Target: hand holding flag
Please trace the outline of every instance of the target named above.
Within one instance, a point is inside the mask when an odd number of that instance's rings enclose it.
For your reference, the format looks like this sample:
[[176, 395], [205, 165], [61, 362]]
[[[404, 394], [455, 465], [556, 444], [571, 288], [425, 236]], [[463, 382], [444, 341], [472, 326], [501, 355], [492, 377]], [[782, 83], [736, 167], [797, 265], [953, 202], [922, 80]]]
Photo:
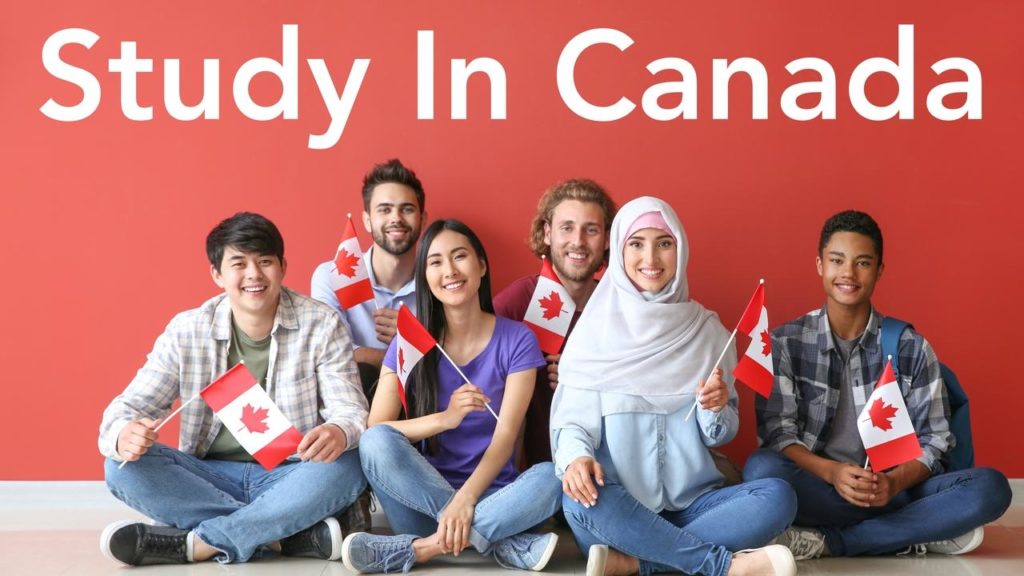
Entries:
[[[151, 429], [154, 440], [157, 432], [187, 406], [199, 397], [203, 398], [244, 449], [269, 471], [295, 451], [303, 436], [278, 409], [264, 389], [260, 387], [243, 363], [238, 363], [194, 396], [181, 404], [177, 409]], [[128, 464], [126, 460], [119, 465], [119, 469]]]
[[[416, 364], [434, 347], [447, 359], [467, 384], [472, 384], [457, 365], [405, 305], [401, 305], [398, 312], [396, 337], [397, 343], [397, 368], [396, 372], [399, 382], [399, 395], [403, 408], [408, 413], [406, 398], [406, 389], [408, 378]], [[484, 405], [495, 418], [500, 421], [497, 415], [488, 403]]]
[[[751, 337], [751, 343], [744, 356], [733, 371], [734, 376], [765, 397], [770, 396], [773, 380], [773, 366], [770, 335], [768, 331], [768, 320], [764, 294], [764, 279], [761, 279], [738, 324], [731, 334], [707, 379], [711, 379], [736, 335], [737, 331], [742, 331]], [[687, 421], [696, 410], [697, 400], [686, 415]]]

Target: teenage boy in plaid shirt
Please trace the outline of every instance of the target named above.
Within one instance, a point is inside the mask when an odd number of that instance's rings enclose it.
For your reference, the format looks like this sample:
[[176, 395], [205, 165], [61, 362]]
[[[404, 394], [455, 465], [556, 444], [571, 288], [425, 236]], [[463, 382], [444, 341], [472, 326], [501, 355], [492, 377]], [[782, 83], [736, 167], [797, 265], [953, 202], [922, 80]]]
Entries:
[[789, 480], [798, 495], [798, 511], [794, 525], [776, 540], [790, 548], [796, 558], [886, 554], [910, 549], [918, 553], [964, 554], [982, 544], [984, 524], [1002, 516], [1012, 498], [1006, 477], [994, 469], [980, 468], [946, 472], [947, 454], [955, 442], [948, 425], [950, 410], [936, 355], [926, 340], [911, 328], [904, 331], [898, 346], [899, 384], [923, 453], [919, 458], [884, 471], [864, 467], [866, 458], [856, 421], [884, 368], [881, 347], [881, 316], [869, 300], [884, 268], [882, 234], [874, 219], [862, 212], [845, 211], [828, 219], [819, 238], [817, 265], [826, 296], [825, 306], [776, 329], [771, 336], [775, 362], [775, 384], [770, 398], [756, 397], [758, 432], [763, 447], [752, 455], [744, 469], [744, 480], [773, 477]]
[[[286, 268], [283, 239], [274, 224], [258, 214], [240, 213], [221, 222], [206, 238], [212, 279], [225, 292], [173, 318], [132, 382], [104, 411], [98, 446], [105, 457], [106, 484], [117, 498], [164, 526], [122, 521], [108, 526], [101, 535], [101, 550], [112, 559], [131, 565], [197, 562], [214, 558], [221, 562], [239, 562], [279, 553], [335, 560], [340, 557], [342, 534], [336, 515], [351, 505], [366, 486], [355, 447], [366, 423], [366, 401], [360, 387], [348, 333], [337, 314], [327, 306], [281, 286]], [[289, 420], [304, 434], [296, 455], [268, 472], [251, 458], [202, 401], [191, 402], [181, 413], [179, 450], [157, 443], [156, 427], [168, 414], [175, 399], [188, 400], [231, 366], [242, 360]]]

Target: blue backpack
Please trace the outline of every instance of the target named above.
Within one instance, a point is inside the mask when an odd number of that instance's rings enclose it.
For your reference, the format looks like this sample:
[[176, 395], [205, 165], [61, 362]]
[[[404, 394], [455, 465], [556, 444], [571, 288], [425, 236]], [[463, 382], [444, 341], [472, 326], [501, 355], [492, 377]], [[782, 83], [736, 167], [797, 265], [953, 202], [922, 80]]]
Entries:
[[[945, 384], [950, 406], [949, 426], [956, 439], [956, 445], [949, 454], [949, 470], [961, 470], [974, 467], [974, 454], [969, 411], [969, 402], [966, 394], [952, 370], [940, 362], [941, 376]], [[898, 376], [898, 344], [903, 331], [913, 325], [894, 318], [884, 317], [881, 327], [881, 342], [883, 358], [891, 355], [893, 372]]]

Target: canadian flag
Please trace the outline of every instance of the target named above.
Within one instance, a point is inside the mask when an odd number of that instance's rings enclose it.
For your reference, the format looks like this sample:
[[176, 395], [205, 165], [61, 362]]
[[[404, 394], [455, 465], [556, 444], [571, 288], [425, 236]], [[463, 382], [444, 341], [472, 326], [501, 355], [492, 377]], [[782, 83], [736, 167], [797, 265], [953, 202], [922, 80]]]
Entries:
[[916, 432], [909, 417], [902, 393], [894, 375], [890, 359], [886, 365], [881, 377], [858, 418], [858, 427], [867, 456], [874, 471], [881, 471], [918, 458], [922, 453]]
[[405, 305], [399, 307], [396, 325], [397, 355], [397, 374], [399, 381], [399, 387], [398, 391], [403, 408], [408, 412], [405, 393], [409, 375], [417, 363], [436, 345], [436, 341]]
[[342, 308], [346, 310], [374, 298], [372, 287], [370, 283], [362, 251], [357, 238], [351, 217], [349, 216], [342, 239], [338, 247], [334, 261], [334, 267], [331, 279], [332, 286]]
[[270, 470], [290, 455], [295, 453], [303, 436], [277, 407], [267, 393], [257, 382], [244, 364], [238, 363], [199, 393], [216, 415], [245, 450], [266, 469]]
[[752, 341], [733, 372], [734, 376], [765, 398], [770, 396], [773, 383], [773, 364], [767, 310], [765, 304], [764, 285], [763, 280], [757, 287], [738, 324], [737, 331], [747, 334]]
[[576, 307], [571, 297], [556, 275], [549, 260], [544, 258], [538, 281], [529, 306], [524, 317], [524, 322], [537, 336], [541, 350], [548, 354], [556, 354], [560, 352], [570, 326]]

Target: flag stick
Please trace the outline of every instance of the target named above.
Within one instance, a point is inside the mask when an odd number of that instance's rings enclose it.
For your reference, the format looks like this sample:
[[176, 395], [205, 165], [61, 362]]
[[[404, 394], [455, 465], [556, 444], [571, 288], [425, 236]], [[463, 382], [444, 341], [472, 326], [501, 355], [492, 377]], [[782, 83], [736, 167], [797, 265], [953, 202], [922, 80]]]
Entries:
[[[451, 364], [463, 379], [467, 383], [471, 384], [470, 380], [466, 376], [457, 365], [443, 349], [438, 342], [434, 344], [441, 353]], [[496, 421], [500, 422], [499, 418], [492, 408], [489, 403], [485, 403], [485, 406], [489, 412], [493, 415]]]
[[869, 457], [866, 457], [865, 463], [863, 467], [865, 469], [867, 469], [869, 465], [869, 461], [870, 461]]
[[[155, 433], [157, 432], [172, 419], [185, 408], [185, 407], [196, 399], [200, 397], [199, 392], [187, 401], [183, 403], [160, 423], [153, 431]], [[118, 467], [118, 469], [122, 469], [128, 462], [128, 460], [124, 460]]]
[[[717, 369], [725, 354], [728, 350], [730, 345], [734, 339], [737, 332], [738, 327], [733, 330], [727, 342], [705, 382], [711, 379]], [[684, 419], [688, 421], [691, 417], [696, 409], [697, 405], [697, 398]]]

